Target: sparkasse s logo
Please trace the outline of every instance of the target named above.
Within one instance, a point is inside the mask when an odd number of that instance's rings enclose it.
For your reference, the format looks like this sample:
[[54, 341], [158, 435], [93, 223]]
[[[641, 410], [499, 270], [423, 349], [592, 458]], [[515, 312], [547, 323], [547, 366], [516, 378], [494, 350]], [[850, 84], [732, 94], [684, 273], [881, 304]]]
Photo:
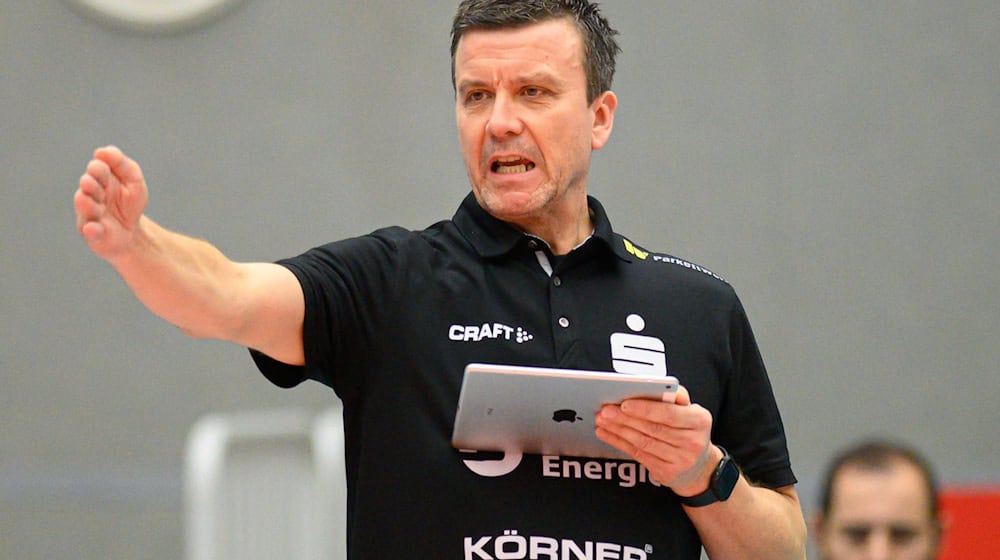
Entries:
[[630, 314], [626, 319], [626, 324], [633, 333], [618, 332], [612, 333], [610, 337], [612, 365], [615, 372], [634, 375], [667, 375], [665, 344], [661, 339], [654, 337], [637, 334], [645, 329], [645, 320], [639, 314]]

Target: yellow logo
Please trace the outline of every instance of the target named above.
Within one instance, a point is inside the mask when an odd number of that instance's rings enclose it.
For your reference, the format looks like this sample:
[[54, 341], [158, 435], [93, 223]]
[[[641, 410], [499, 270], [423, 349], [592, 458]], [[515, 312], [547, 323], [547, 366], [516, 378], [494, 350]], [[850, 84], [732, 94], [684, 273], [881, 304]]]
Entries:
[[624, 244], [626, 249], [629, 253], [642, 260], [645, 260], [649, 254], [649, 253], [638, 248], [631, 243], [628, 239], [624, 239]]

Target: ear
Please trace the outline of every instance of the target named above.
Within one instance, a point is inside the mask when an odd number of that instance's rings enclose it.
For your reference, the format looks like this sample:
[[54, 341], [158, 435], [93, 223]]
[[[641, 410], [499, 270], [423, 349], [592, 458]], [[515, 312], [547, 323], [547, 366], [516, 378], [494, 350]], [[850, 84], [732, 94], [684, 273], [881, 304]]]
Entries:
[[608, 90], [599, 95], [592, 103], [591, 108], [593, 115], [592, 142], [592, 149], [596, 150], [602, 148], [609, 138], [613, 127], [614, 113], [617, 106], [617, 97], [612, 91]]
[[816, 512], [811, 516], [809, 529], [811, 530], [814, 539], [818, 547], [822, 550], [825, 546], [826, 537], [824, 523], [824, 518], [822, 512]]
[[934, 534], [935, 540], [934, 545], [934, 549], [939, 555], [942, 551], [944, 538], [952, 524], [952, 516], [947, 512], [939, 511], [938, 515], [939, 519], [934, 523]]

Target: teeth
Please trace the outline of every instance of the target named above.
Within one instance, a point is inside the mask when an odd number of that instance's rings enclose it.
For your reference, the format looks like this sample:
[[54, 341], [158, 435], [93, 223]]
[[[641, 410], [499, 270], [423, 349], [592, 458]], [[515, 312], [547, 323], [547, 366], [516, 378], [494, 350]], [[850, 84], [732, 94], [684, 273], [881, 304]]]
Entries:
[[522, 164], [514, 166], [498, 166], [497, 171], [498, 173], [505, 174], [522, 173], [527, 171], [527, 165]]
[[514, 164], [514, 162], [524, 161], [523, 158], [516, 156], [499, 157], [494, 163], [492, 167], [495, 172], [503, 174], [507, 174], [522, 173], [534, 169], [535, 164], [531, 162]]

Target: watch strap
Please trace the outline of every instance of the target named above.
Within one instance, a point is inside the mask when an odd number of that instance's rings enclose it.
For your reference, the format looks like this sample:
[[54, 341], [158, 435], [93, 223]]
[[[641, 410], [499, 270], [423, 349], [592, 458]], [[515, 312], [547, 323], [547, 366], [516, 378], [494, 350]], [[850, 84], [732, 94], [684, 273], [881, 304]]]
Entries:
[[729, 454], [722, 446], [718, 446], [723, 453], [723, 457], [714, 471], [708, 487], [705, 491], [695, 495], [686, 497], [679, 497], [682, 504], [692, 507], [703, 507], [719, 501], [726, 501], [731, 494], [739, 477], [739, 470]]

